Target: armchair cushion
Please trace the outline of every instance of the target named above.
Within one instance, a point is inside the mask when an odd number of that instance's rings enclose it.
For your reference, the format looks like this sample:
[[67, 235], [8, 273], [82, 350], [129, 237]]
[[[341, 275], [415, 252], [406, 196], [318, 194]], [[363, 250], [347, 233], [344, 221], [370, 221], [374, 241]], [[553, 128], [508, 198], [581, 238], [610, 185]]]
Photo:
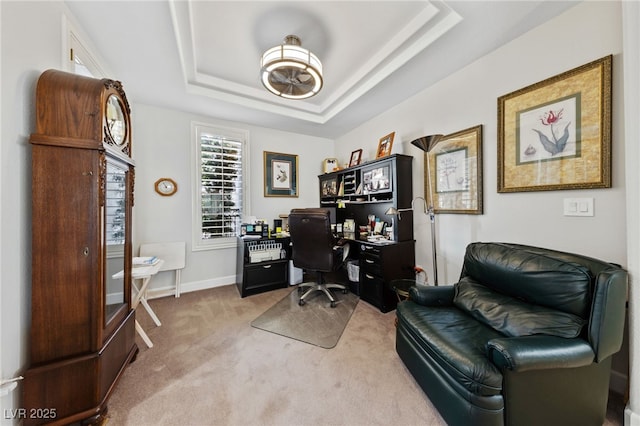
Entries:
[[509, 336], [515, 337], [542, 334], [567, 338], [573, 338], [579, 336], [585, 322], [582, 318], [572, 314], [538, 305], [534, 305], [518, 299], [496, 292], [468, 277], [464, 277], [455, 286], [454, 304], [463, 311], [467, 312], [476, 319]]
[[397, 308], [398, 314], [399, 327], [408, 331], [412, 340], [431, 357], [438, 360], [438, 364], [448, 373], [444, 376], [453, 378], [453, 383], [458, 383], [472, 393], [482, 395], [499, 395], [502, 389], [502, 375], [496, 366], [487, 358], [486, 349], [486, 341], [504, 336], [489, 327], [477, 321], [469, 321], [469, 316], [453, 306], [424, 309], [419, 305], [410, 300], [399, 304]]
[[483, 243], [479, 244], [471, 244], [466, 251], [461, 277], [470, 276], [486, 286], [501, 293], [535, 304], [581, 316], [587, 319], [591, 307], [592, 287], [593, 278], [588, 267], [577, 262], [554, 256], [553, 252], [537, 252], [524, 249], [516, 249], [508, 244], [498, 243]]

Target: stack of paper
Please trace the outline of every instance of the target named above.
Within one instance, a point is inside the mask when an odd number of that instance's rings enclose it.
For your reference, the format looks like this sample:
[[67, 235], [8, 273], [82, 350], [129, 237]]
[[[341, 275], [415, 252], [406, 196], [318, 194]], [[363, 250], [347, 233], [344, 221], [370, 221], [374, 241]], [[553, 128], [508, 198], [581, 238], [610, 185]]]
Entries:
[[158, 264], [159, 260], [156, 256], [153, 256], [149, 257], [134, 257], [133, 260], [133, 265], [153, 265]]

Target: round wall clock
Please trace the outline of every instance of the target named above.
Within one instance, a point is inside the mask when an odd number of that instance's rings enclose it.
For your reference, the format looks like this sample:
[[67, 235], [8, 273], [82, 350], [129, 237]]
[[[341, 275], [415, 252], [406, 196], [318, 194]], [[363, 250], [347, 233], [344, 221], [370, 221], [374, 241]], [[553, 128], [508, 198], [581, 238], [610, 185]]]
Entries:
[[163, 196], [171, 196], [177, 192], [177, 183], [173, 180], [169, 178], [159, 178], [155, 183], [155, 191], [159, 194]]

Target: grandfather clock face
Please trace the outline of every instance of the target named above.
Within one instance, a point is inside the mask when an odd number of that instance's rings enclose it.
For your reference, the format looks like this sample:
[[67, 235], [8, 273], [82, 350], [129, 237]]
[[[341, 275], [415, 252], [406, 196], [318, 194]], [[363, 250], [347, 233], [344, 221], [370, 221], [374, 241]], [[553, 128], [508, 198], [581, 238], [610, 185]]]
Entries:
[[106, 127], [106, 131], [108, 138], [110, 138], [115, 145], [121, 146], [125, 143], [127, 135], [127, 123], [124, 112], [123, 106], [119, 98], [115, 94], [110, 94], [107, 99], [105, 111]]

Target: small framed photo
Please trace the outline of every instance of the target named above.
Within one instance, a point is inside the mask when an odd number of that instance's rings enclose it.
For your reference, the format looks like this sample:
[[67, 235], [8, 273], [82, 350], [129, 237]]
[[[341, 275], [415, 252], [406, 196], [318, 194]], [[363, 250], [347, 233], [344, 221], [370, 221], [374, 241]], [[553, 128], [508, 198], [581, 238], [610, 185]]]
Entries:
[[321, 182], [321, 191], [322, 191], [321, 195], [324, 197], [332, 196], [336, 196], [338, 193], [337, 177], [336, 179], [335, 177], [330, 179], [326, 179]]
[[359, 165], [361, 161], [362, 157], [362, 149], [358, 149], [358, 150], [353, 151], [350, 158], [349, 167], [351, 167]]
[[338, 160], [335, 158], [325, 158], [323, 161], [323, 173], [329, 173], [334, 171], [338, 169], [339, 168], [338, 164]]
[[394, 138], [395, 132], [393, 132], [380, 139], [377, 151], [376, 158], [380, 158], [385, 157], [391, 154], [392, 147]]
[[264, 197], [298, 197], [298, 156], [294, 155], [263, 151], [264, 163]]

